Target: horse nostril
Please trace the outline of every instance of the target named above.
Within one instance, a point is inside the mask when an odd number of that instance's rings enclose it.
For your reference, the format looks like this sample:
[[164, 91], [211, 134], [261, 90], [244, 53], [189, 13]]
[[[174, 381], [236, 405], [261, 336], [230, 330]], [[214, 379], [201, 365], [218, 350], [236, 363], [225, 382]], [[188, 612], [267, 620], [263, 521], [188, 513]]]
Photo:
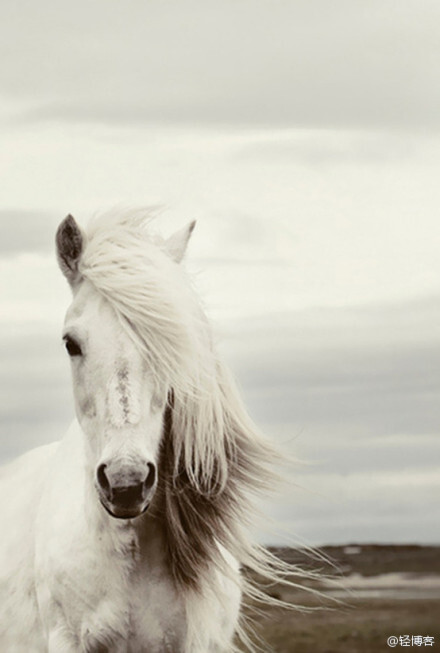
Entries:
[[97, 480], [99, 485], [105, 494], [110, 498], [111, 493], [111, 489], [109, 481], [106, 475], [105, 470], [107, 466], [106, 464], [101, 464], [97, 470]]
[[156, 469], [154, 464], [152, 463], [148, 463], [147, 466], [148, 468], [147, 475], [144, 481], [143, 486], [145, 490], [147, 490], [151, 489], [154, 485], [156, 478]]

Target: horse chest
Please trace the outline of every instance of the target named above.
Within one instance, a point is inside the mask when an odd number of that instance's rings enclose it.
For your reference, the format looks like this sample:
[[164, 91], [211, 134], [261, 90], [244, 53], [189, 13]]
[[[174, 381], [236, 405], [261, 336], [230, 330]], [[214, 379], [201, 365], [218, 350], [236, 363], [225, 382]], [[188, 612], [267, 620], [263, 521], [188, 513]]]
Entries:
[[109, 596], [98, 605], [95, 614], [85, 617], [81, 630], [84, 635], [82, 639], [82, 649], [88, 653], [159, 653], [181, 653], [185, 650], [186, 630], [184, 607], [166, 583], [153, 583], [134, 583], [128, 592], [119, 593], [113, 597]]
[[71, 647], [86, 653], [177, 653], [185, 651], [186, 628], [185, 607], [182, 598], [178, 596], [161, 555], [155, 550], [151, 551], [151, 559], [142, 558], [126, 549], [124, 553], [93, 547], [90, 541], [79, 549], [78, 543], [61, 558], [54, 548], [45, 548], [46, 562], [42, 571], [49, 584], [43, 603], [48, 628], [69, 630], [77, 643]]
[[169, 579], [162, 577], [157, 572], [150, 574], [147, 570], [137, 576], [132, 587], [134, 594], [130, 602], [130, 635], [129, 640], [130, 646], [128, 650], [134, 653], [141, 651], [147, 651], [153, 653], [177, 653], [184, 652], [186, 635], [186, 620], [183, 602], [178, 596]]
[[108, 582], [107, 587], [102, 587], [103, 592], [101, 596], [95, 595], [97, 609], [90, 619], [86, 616], [81, 629], [86, 634], [84, 649], [93, 653], [102, 650], [93, 643], [97, 641], [111, 641], [112, 645], [108, 649], [108, 653], [179, 653], [185, 649], [186, 628], [185, 609], [165, 571], [159, 567], [153, 570], [148, 566], [134, 568], [123, 583], [123, 574], [107, 573]]

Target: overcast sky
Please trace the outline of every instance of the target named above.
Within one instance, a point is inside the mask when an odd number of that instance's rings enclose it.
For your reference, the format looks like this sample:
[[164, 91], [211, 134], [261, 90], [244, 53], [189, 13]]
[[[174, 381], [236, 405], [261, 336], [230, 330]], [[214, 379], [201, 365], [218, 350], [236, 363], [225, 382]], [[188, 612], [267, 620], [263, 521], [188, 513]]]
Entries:
[[288, 500], [276, 502], [270, 509], [284, 527], [300, 539], [315, 544], [355, 541], [439, 542], [440, 428], [440, 280], [439, 173], [440, 157], [440, 6], [438, 2], [237, 0], [166, 2], [138, 0], [65, 3], [2, 1], [0, 15], [0, 460], [5, 461], [33, 446], [61, 437], [73, 414], [68, 364], [59, 336], [70, 293], [54, 262], [53, 242], [56, 226], [69, 211], [82, 223], [94, 212], [115, 206], [162, 204], [165, 208], [158, 225], [165, 235], [195, 217], [198, 221], [188, 253], [188, 264], [216, 330], [218, 344], [239, 380], [252, 415], [271, 436], [309, 463], [293, 474], [299, 486]]

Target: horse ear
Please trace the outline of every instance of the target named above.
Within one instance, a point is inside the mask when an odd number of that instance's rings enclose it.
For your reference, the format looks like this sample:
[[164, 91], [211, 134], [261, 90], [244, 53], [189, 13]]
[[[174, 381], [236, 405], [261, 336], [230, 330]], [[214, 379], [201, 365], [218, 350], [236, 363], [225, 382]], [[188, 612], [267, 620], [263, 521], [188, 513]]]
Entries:
[[84, 240], [82, 232], [79, 227], [74, 218], [69, 214], [61, 223], [58, 228], [56, 235], [56, 245], [58, 262], [61, 270], [71, 285], [77, 281], [79, 276], [79, 261], [83, 250]]
[[176, 263], [180, 263], [185, 253], [189, 239], [197, 221], [193, 221], [175, 233], [165, 241], [165, 247], [168, 254]]

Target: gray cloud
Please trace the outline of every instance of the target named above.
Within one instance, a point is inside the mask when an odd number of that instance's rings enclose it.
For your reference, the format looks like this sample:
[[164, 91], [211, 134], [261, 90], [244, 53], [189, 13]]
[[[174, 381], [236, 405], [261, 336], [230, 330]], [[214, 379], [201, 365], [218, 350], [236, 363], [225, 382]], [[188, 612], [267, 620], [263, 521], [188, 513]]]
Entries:
[[[299, 534], [309, 543], [320, 545], [324, 543], [341, 544], [349, 542], [396, 543], [414, 543], [418, 542], [438, 544], [438, 525], [433, 517], [438, 511], [438, 503], [431, 486], [421, 489], [408, 487], [404, 492], [400, 487], [397, 492], [391, 494], [382, 488], [382, 493], [370, 493], [376, 481], [372, 476], [370, 488], [365, 488], [362, 494], [354, 483], [347, 482], [344, 499], [332, 502], [318, 495], [314, 500], [307, 496], [307, 492], [297, 493], [295, 499], [297, 506], [290, 507], [288, 511], [279, 511], [275, 518], [290, 532]], [[268, 535], [266, 541], [277, 542]]]
[[439, 432], [440, 416], [438, 398], [440, 391], [440, 352], [414, 348], [411, 352], [396, 350], [391, 352], [370, 350], [367, 346], [363, 352], [341, 348], [330, 352], [320, 349], [302, 360], [291, 350], [285, 350], [283, 361], [289, 360], [292, 367], [289, 375], [277, 370], [274, 374], [276, 365], [282, 361], [274, 356], [274, 368], [256, 370], [250, 366], [242, 375], [250, 403], [256, 407], [256, 415], [261, 421], [270, 422], [276, 415], [281, 421], [292, 420], [301, 428], [319, 425], [329, 433], [351, 430], [353, 437], [367, 436], [379, 432], [384, 435], [402, 432], [415, 434]]
[[255, 1], [208, 3], [198, 1], [159, 3], [128, 2], [120, 5], [100, 0], [91, 4], [81, 0], [72, 11], [52, 0], [34, 6], [25, 2], [2, 3], [0, 26], [3, 55], [0, 66], [3, 94], [29, 104], [21, 117], [27, 120], [95, 121], [113, 123], [175, 122], [329, 126], [355, 126], [438, 127], [440, 103], [438, 60], [440, 46], [436, 27], [440, 16], [439, 4], [432, 1], [417, 5], [409, 1], [397, 4], [375, 0], [366, 7], [344, 0], [329, 4], [323, 0], [301, 3]]
[[435, 327], [440, 317], [440, 302], [438, 296], [399, 305], [305, 311], [272, 318], [270, 324], [265, 317], [236, 327], [222, 346], [236, 372], [257, 420], [268, 425], [290, 424], [290, 438], [302, 433], [301, 439], [307, 439], [307, 433], [320, 434], [319, 438], [343, 437], [358, 447], [363, 439], [377, 436], [439, 434], [440, 412], [438, 400], [440, 393], [440, 343]]

